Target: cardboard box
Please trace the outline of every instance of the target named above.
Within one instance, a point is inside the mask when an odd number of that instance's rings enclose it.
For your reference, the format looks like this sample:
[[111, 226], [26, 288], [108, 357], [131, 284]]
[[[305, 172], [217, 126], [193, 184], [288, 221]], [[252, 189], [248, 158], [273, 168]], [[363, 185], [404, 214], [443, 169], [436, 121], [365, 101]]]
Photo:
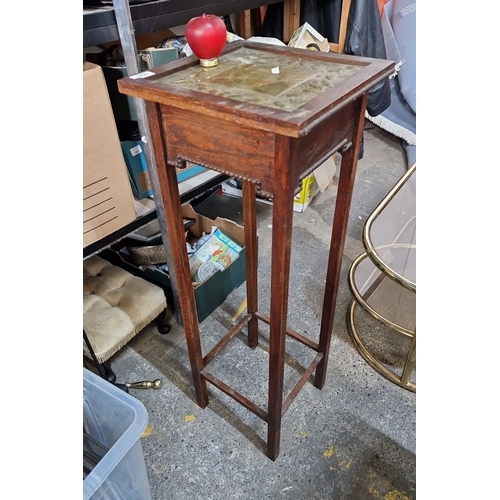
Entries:
[[141, 141], [122, 141], [121, 146], [124, 158], [128, 171], [133, 194], [136, 198], [140, 199], [153, 196], [146, 158], [145, 154], [143, 150]]
[[[200, 323], [205, 319], [216, 309], [220, 306], [231, 292], [245, 281], [245, 263], [244, 228], [234, 222], [227, 219], [219, 218], [213, 220], [196, 213], [191, 205], [183, 205], [182, 212], [184, 218], [194, 218], [197, 222], [188, 230], [187, 240], [191, 241], [202, 236], [203, 232], [210, 232], [213, 226], [218, 228], [242, 247], [239, 257], [224, 270], [217, 272], [200, 283], [193, 283], [198, 319]], [[143, 266], [139, 267], [135, 265], [129, 255], [124, 251], [127, 245], [137, 246], [137, 241], [125, 240], [100, 253], [101, 256], [112, 263], [163, 288], [169, 305], [174, 307], [172, 288], [168, 273], [158, 270]]]
[[333, 179], [336, 172], [336, 166], [333, 155], [317, 168], [308, 176], [302, 180], [300, 192], [294, 197], [294, 211], [299, 212], [304, 212], [318, 192], [324, 192], [333, 185]]
[[99, 240], [135, 220], [136, 214], [130, 183], [106, 86], [101, 67], [84, 61], [83, 66], [83, 248]]
[[[304, 212], [310, 204], [312, 200], [319, 190], [319, 188], [315, 178], [314, 173], [312, 173], [301, 181], [301, 189], [294, 198], [293, 211], [296, 212]], [[223, 193], [229, 196], [241, 198], [242, 196], [242, 192], [238, 182], [234, 182], [233, 178], [222, 183], [221, 188]], [[272, 205], [272, 201], [258, 196], [256, 198], [257, 202], [265, 204]]]
[[184, 169], [176, 168], [177, 175], [177, 179], [178, 183], [185, 181], [207, 171], [205, 167], [187, 162], [187, 166]]
[[316, 181], [319, 189], [323, 193], [333, 185], [333, 179], [336, 172], [336, 163], [334, 157], [337, 153], [328, 159], [313, 172]]
[[294, 201], [293, 210], [296, 212], [304, 212], [311, 202], [314, 197], [318, 192], [319, 188], [315, 178], [314, 173], [311, 173], [301, 181], [301, 189], [299, 193], [295, 196]]
[[[127, 168], [133, 194], [137, 199], [142, 199], [154, 196], [153, 195], [146, 156], [142, 145], [142, 141], [122, 141], [121, 145], [124, 158]], [[187, 167], [183, 169], [177, 169], [177, 181], [180, 183], [196, 176], [206, 171], [207, 169], [199, 165], [188, 163]]]
[[150, 47], [143, 50], [138, 50], [139, 66], [140, 72], [163, 65], [178, 59], [178, 53], [176, 47], [160, 48]]
[[288, 44], [289, 47], [300, 48], [322, 51], [326, 52], [330, 51], [330, 45], [327, 39], [324, 37], [308, 23], [306, 22], [294, 32]]

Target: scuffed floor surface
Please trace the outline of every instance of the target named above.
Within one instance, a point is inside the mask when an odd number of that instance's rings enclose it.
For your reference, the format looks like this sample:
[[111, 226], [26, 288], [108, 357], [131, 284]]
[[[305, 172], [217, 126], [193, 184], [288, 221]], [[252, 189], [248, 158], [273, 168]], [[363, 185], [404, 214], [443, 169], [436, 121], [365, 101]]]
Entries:
[[[203, 410], [196, 405], [183, 329], [171, 318], [172, 332], [161, 336], [151, 324], [115, 356], [112, 365], [120, 382], [161, 379], [164, 383], [160, 390], [131, 390], [131, 394], [143, 402], [148, 412], [152, 434], [141, 440], [153, 500], [287, 499], [298, 500], [352, 499], [407, 500], [416, 498], [416, 395], [389, 382], [370, 367], [357, 352], [347, 330], [346, 315], [352, 296], [347, 280], [348, 267], [363, 250], [361, 234], [363, 224], [369, 214], [407, 169], [400, 141], [369, 124], [365, 131], [365, 157], [359, 162], [346, 243], [326, 384], [322, 390], [306, 384], [283, 417], [279, 458], [273, 463], [265, 455], [266, 427], [264, 422], [209, 384], [210, 403]], [[315, 339], [319, 331], [324, 280], [336, 189], [336, 184], [332, 189], [317, 195], [305, 213], [295, 213], [290, 284], [289, 327]], [[260, 405], [266, 406], [267, 388], [267, 329], [262, 327], [259, 349], [251, 350], [245, 343], [244, 332], [236, 336], [211, 364], [211, 372]], [[264, 314], [268, 313], [272, 215], [270, 206], [258, 204], [260, 308]], [[200, 326], [204, 354], [208, 351], [232, 325], [231, 318], [246, 295], [244, 283]], [[241, 200], [216, 194], [197, 206], [196, 211], [210, 217], [226, 217], [242, 224]], [[290, 390], [313, 354], [293, 340], [287, 339], [287, 364], [285, 372], [285, 392]], [[358, 329], [366, 334], [380, 332], [382, 325], [359, 310]]]

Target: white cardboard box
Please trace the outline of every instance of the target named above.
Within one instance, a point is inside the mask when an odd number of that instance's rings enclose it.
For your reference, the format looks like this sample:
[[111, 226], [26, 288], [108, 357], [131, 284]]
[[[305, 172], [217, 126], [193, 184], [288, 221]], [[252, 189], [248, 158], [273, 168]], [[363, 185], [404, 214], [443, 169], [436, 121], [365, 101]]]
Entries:
[[330, 45], [327, 38], [323, 37], [319, 32], [306, 22], [294, 32], [288, 44], [289, 47], [317, 50], [325, 52], [330, 52]]

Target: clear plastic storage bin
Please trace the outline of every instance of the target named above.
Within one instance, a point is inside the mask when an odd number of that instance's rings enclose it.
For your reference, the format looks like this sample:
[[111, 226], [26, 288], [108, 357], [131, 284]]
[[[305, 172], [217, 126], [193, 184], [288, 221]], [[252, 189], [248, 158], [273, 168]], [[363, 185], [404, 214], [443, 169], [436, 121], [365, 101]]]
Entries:
[[[84, 465], [83, 500], [152, 500], [140, 437], [148, 423], [148, 412], [140, 401], [84, 368], [83, 369], [83, 404], [84, 448]], [[88, 460], [92, 461], [97, 458], [85, 473], [85, 465]]]

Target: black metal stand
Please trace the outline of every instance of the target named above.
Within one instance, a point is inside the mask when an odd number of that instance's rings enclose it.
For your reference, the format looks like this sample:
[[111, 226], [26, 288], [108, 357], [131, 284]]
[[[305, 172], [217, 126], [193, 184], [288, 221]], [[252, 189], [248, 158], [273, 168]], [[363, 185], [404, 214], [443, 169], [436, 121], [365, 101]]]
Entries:
[[86, 333], [83, 328], [83, 337], [86, 344], [88, 348], [93, 362], [101, 377], [117, 387], [123, 390], [128, 393], [128, 387], [124, 384], [116, 383], [116, 375], [112, 369], [109, 362], [103, 363], [99, 363], [96, 356], [91, 344]]

